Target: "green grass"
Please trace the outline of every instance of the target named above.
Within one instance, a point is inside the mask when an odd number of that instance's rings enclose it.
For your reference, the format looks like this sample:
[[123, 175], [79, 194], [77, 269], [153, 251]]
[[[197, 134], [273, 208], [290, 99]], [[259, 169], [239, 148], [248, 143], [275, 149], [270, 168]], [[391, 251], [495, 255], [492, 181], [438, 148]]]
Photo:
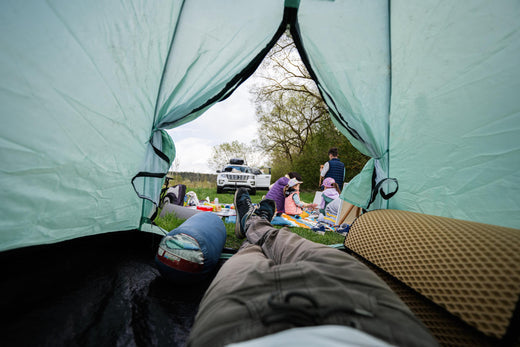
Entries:
[[[318, 234], [308, 229], [291, 227], [289, 230], [305, 238], [315, 242], [328, 245], [337, 244], [342, 244], [344, 241], [344, 236], [333, 232], [327, 232], [323, 235]], [[212, 202], [216, 198], [218, 198], [220, 204], [233, 204], [234, 192], [232, 193], [217, 194], [216, 189], [206, 188], [187, 188], [187, 192], [192, 190], [196, 193], [199, 200], [205, 199], [208, 196]], [[155, 219], [155, 224], [167, 231], [171, 231], [183, 223], [185, 220], [177, 218], [174, 214], [162, 216]], [[238, 249], [244, 240], [236, 238], [234, 231], [235, 224], [224, 223], [226, 228], [227, 235], [225, 247], [234, 249]], [[306, 202], [312, 202], [314, 197], [314, 192], [300, 192], [301, 199]], [[259, 203], [262, 198], [267, 192], [265, 191], [258, 191], [256, 195], [252, 195], [251, 199], [253, 203]]]

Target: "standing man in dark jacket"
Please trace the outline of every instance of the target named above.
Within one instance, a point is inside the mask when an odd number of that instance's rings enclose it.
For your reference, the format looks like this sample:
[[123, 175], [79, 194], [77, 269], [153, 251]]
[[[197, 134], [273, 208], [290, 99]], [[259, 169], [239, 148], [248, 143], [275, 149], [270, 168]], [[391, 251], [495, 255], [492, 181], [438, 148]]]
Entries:
[[342, 190], [344, 181], [345, 173], [345, 164], [338, 159], [338, 149], [335, 147], [331, 147], [328, 152], [329, 158], [330, 160], [324, 164], [321, 170], [320, 177], [320, 187], [321, 187], [323, 180], [328, 177], [332, 177], [338, 185], [340, 190]]

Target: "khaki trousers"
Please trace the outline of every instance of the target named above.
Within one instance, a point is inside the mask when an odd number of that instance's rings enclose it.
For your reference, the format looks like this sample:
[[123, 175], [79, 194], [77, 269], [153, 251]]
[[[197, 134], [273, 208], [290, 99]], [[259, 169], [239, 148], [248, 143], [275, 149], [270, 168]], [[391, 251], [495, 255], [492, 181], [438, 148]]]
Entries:
[[390, 343], [401, 346], [426, 346], [438, 344], [428, 331], [389, 287], [363, 264], [342, 251], [304, 239], [285, 228], [277, 229], [264, 219], [254, 215], [248, 220], [246, 237], [249, 243], [244, 246], [223, 265], [203, 297], [188, 342], [188, 346], [222, 346], [230, 343], [252, 339], [294, 327], [330, 324], [351, 326]]

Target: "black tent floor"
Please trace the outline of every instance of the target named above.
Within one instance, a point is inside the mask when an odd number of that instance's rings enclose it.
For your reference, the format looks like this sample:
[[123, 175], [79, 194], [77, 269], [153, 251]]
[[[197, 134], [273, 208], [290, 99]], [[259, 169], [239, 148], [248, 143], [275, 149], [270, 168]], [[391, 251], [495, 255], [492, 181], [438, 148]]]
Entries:
[[0, 327], [0, 344], [4, 346], [184, 346], [201, 299], [214, 274], [202, 282], [192, 285], [177, 285], [164, 279], [155, 266], [154, 259], [161, 236], [137, 231], [123, 231], [76, 239], [51, 245], [30, 247], [0, 253], [1, 274], [0, 305], [4, 323]]

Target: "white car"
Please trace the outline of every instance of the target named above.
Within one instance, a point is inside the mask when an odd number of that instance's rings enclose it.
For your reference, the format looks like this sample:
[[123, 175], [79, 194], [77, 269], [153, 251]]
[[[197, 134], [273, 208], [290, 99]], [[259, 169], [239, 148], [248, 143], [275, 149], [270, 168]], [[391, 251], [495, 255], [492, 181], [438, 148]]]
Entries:
[[255, 195], [257, 190], [268, 190], [270, 185], [271, 178], [271, 174], [264, 174], [261, 170], [245, 165], [243, 159], [231, 159], [229, 164], [222, 170], [217, 170], [217, 193], [222, 193], [227, 190], [235, 190], [238, 188], [243, 187], [248, 189], [250, 194]]

